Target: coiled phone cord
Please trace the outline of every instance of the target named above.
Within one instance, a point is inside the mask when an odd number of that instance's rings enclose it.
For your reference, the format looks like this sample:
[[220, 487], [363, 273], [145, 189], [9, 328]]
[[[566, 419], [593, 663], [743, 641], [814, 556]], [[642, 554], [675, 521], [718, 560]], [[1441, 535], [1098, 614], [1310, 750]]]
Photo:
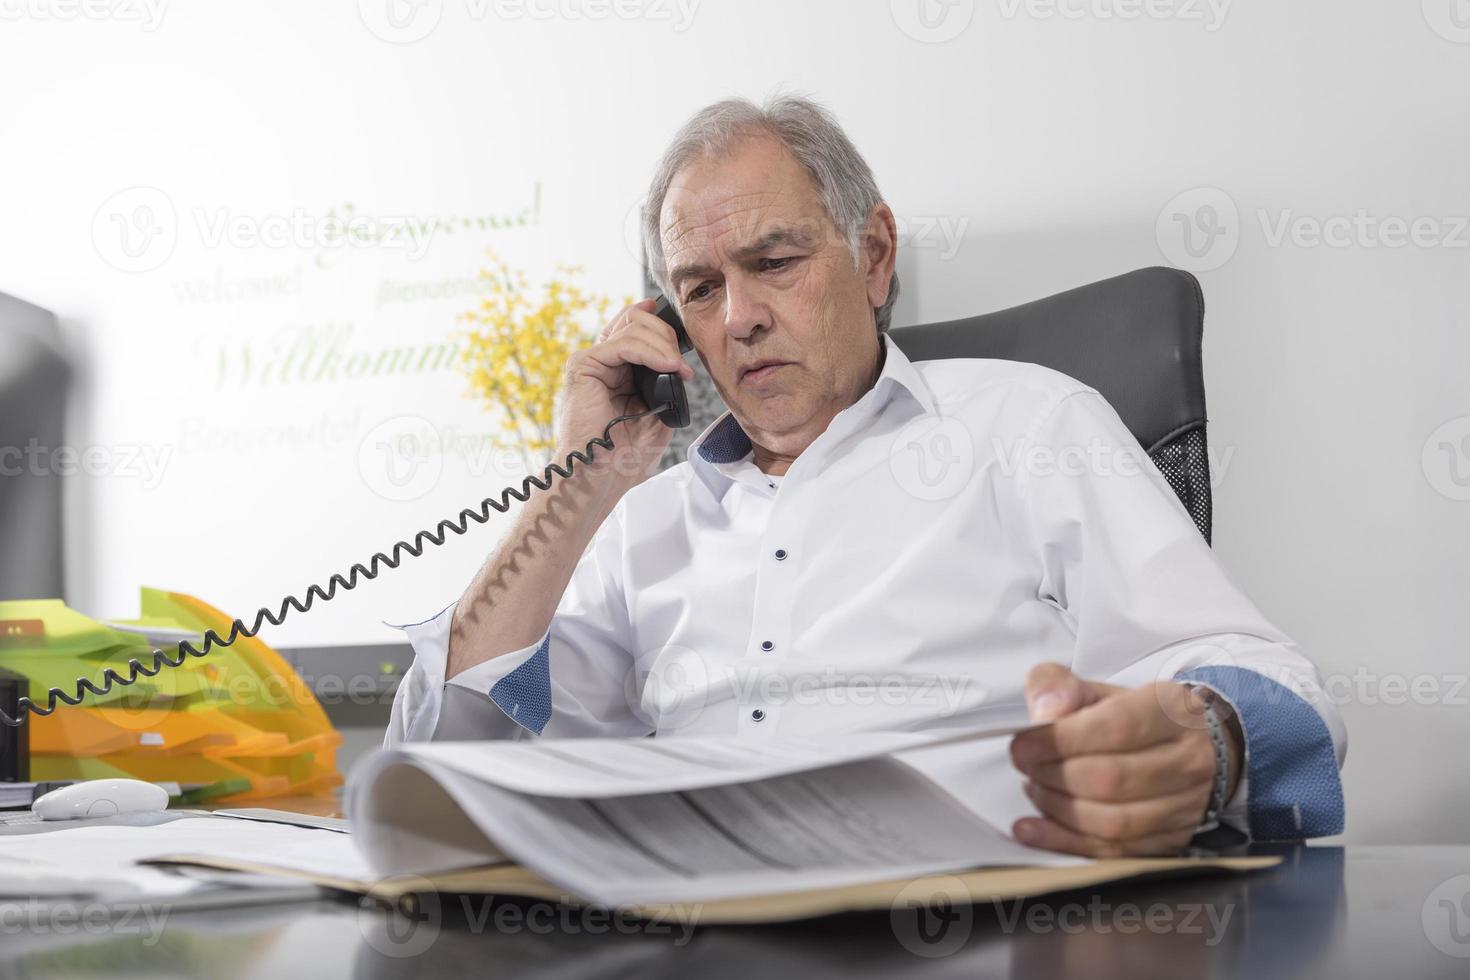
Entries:
[[242, 637], [254, 637], [267, 622], [278, 627], [292, 609], [306, 614], [318, 597], [326, 603], [339, 593], [355, 589], [360, 579], [373, 580], [383, 567], [397, 568], [404, 552], [416, 558], [423, 553], [425, 540], [439, 547], [446, 539], [446, 531], [463, 536], [472, 522], [487, 524], [492, 508], [502, 514], [509, 510], [511, 497], [525, 503], [529, 498], [532, 485], [543, 491], [550, 489], [553, 474], [567, 480], [573, 475], [577, 461], [590, 465], [597, 449], [614, 450], [611, 431], [617, 424], [651, 415], [667, 407], [662, 405], [648, 411], [620, 416], [607, 423], [602, 436], [589, 441], [585, 452], [574, 449], [566, 458], [565, 468], [555, 460], [546, 466], [540, 479], [534, 473], [526, 477], [519, 490], [512, 486], [504, 489], [498, 498], [483, 499], [477, 509], [467, 508], [459, 513], [457, 520], [445, 519], [413, 536], [412, 542], [401, 539], [392, 546], [391, 555], [377, 552], [366, 565], [355, 563], [346, 575], [332, 574], [326, 589], [314, 583], [307, 589], [305, 601], [289, 595], [282, 599], [274, 613], [269, 607], [257, 611], [251, 626], [236, 618], [224, 638], [211, 629], [206, 631], [200, 649], [185, 639], [178, 644], [176, 659], [161, 650], [153, 650], [151, 667], [135, 657], [127, 663], [125, 677], [110, 666], [103, 671], [100, 685], [88, 678], [78, 678], [73, 693], [55, 686], [46, 692], [44, 706], [28, 697], [18, 698], [18, 715], [14, 718], [0, 708], [0, 723], [13, 728], [25, 723], [29, 713], [47, 717], [56, 710], [59, 702], [73, 707], [89, 696], [106, 695], [114, 686], [129, 687], [141, 677], [155, 677], [164, 667], [177, 668], [190, 657], [204, 657], [215, 647], [228, 647]]

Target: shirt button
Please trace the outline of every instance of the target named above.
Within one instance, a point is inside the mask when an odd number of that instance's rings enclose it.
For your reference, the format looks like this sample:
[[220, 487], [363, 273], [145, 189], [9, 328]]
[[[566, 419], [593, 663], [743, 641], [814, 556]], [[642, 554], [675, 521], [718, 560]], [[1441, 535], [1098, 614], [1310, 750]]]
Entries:
[[767, 640], [762, 642], [761, 646], [762, 650], [768, 652], [774, 649], [774, 644], [771, 640]]
[[761, 722], [766, 717], [766, 713], [761, 709], [756, 709], [752, 711], [751, 716], [752, 720], [756, 722]]
[[784, 549], [779, 549], [775, 551], [774, 556], [778, 560], [784, 560], [788, 556], [788, 552]]

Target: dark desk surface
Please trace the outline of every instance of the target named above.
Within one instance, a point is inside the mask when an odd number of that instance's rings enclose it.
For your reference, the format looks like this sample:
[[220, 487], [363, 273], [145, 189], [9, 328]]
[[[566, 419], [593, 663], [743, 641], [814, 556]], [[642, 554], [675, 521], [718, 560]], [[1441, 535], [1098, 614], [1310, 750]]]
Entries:
[[44, 930], [0, 920], [0, 974], [25, 976], [256, 977], [404, 977], [455, 974], [534, 978], [727, 976], [747, 980], [781, 977], [1085, 977], [1089, 978], [1206, 977], [1456, 977], [1470, 976], [1470, 847], [1290, 848], [1283, 867], [1246, 876], [1159, 880], [1056, 895], [1020, 905], [979, 906], [936, 912], [870, 913], [772, 927], [712, 927], [689, 932], [675, 924], [640, 925], [610, 915], [542, 904], [446, 896], [415, 920], [345, 901], [214, 912], [178, 912], [160, 923], [52, 924]]

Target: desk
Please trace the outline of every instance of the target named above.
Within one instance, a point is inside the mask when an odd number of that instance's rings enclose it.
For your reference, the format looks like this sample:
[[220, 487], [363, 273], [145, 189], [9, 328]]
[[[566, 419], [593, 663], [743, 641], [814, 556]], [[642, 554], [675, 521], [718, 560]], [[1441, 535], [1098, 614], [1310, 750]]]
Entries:
[[710, 927], [688, 934], [675, 924], [640, 931], [627, 921], [535, 903], [446, 896], [418, 922], [346, 900], [232, 912], [178, 913], [151, 932], [141, 921], [124, 930], [45, 935], [5, 927], [0, 949], [0, 974], [110, 976], [120, 972], [151, 976], [363, 978], [492, 974], [524, 980], [611, 976], [701, 976], [761, 980], [776, 977], [1015, 977], [1019, 978], [1278, 977], [1456, 977], [1470, 976], [1470, 920], [1470, 847], [1364, 847], [1258, 848], [1287, 856], [1282, 868], [1249, 876], [1139, 882], [1059, 895], [1023, 904], [953, 910], [948, 916], [872, 913], [770, 927]]

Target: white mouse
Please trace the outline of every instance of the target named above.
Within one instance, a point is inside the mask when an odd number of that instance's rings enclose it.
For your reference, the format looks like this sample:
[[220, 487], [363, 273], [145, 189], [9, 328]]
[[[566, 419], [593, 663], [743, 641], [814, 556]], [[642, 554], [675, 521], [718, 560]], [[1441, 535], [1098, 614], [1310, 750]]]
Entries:
[[134, 779], [101, 779], [81, 782], [49, 792], [33, 802], [32, 812], [44, 821], [105, 817], [128, 813], [162, 811], [168, 806], [168, 792], [160, 786]]

